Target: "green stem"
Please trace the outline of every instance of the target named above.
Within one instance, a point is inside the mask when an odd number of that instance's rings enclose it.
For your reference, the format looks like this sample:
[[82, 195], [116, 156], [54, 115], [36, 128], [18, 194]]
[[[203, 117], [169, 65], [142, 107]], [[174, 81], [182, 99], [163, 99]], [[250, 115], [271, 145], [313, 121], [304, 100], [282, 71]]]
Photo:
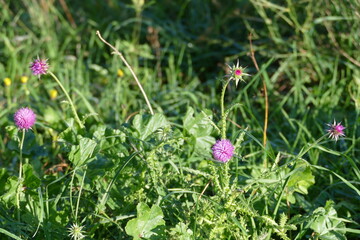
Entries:
[[11, 104], [11, 91], [10, 86], [6, 86], [5, 88], [7, 100], [7, 102], [8, 108]]
[[22, 159], [23, 145], [25, 137], [25, 131], [27, 130], [23, 129], [22, 131], [22, 135], [20, 143], [20, 164], [19, 175], [19, 179], [23, 178], [22, 177]]
[[51, 72], [49, 71], [48, 73], [53, 77], [60, 87], [64, 93], [68, 100], [76, 120], [80, 127], [80, 128], [84, 128], [84, 126], [81, 121], [76, 111], [75, 106], [69, 95], [64, 87], [57, 77]]
[[74, 213], [73, 200], [72, 198], [74, 197], [72, 195], [73, 185], [75, 174], [77, 170], [76, 166], [75, 169], [73, 171], [70, 183], [70, 189], [69, 196], [70, 202], [71, 212]]
[[84, 175], [82, 179], [82, 180], [80, 188], [78, 197], [77, 202], [75, 214], [75, 218], [77, 222], [77, 220], [78, 212], [80, 199], [84, 183], [84, 181], [86, 174], [86, 169], [85, 167]]
[[230, 81], [228, 79], [223, 85], [220, 102], [221, 108], [221, 120], [222, 124], [221, 129], [221, 137], [222, 139], [226, 139], [226, 119], [224, 103], [225, 92], [228, 85]]
[[19, 147], [20, 149], [20, 153], [19, 162], [20, 160], [19, 169], [19, 175], [18, 180], [19, 182], [17, 192], [16, 200], [18, 211], [18, 219], [20, 222], [20, 194], [22, 187], [22, 155], [23, 145], [25, 137], [25, 129], [22, 130], [22, 135]]

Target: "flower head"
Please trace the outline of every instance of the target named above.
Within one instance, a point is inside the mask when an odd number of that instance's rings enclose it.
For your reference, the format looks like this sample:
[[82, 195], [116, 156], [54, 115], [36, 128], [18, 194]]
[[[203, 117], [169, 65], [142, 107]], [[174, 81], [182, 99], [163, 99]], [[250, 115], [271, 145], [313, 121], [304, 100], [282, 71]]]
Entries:
[[33, 74], [34, 75], [39, 77], [44, 74], [46, 74], [49, 67], [48, 62], [47, 64], [47, 59], [41, 59], [37, 58], [30, 64], [30, 68]]
[[229, 80], [235, 80], [237, 87], [239, 80], [244, 81], [243, 78], [245, 76], [251, 76], [243, 71], [246, 69], [244, 68], [239, 65], [239, 61], [237, 59], [237, 64], [232, 66], [232, 67], [228, 65], [229, 69], [230, 67], [230, 73], [225, 77], [229, 77]]
[[117, 76], [121, 78], [122, 77], [124, 76], [124, 72], [120, 69], [118, 69], [117, 72]]
[[21, 78], [20, 79], [23, 84], [26, 84], [28, 80], [28, 76], [21, 76]]
[[56, 99], [56, 98], [58, 94], [58, 93], [56, 89], [52, 89], [50, 90], [49, 91], [49, 95], [52, 100]]
[[8, 87], [10, 86], [12, 81], [11, 80], [11, 79], [7, 77], [3, 79], [5, 86]]
[[27, 108], [20, 108], [14, 115], [14, 121], [16, 125], [19, 129], [30, 129], [34, 124], [36, 120], [36, 116], [34, 112], [29, 108], [25, 107]]
[[329, 127], [329, 129], [327, 129], [328, 135], [329, 133], [329, 138], [331, 138], [335, 140], [336, 141], [341, 137], [345, 136], [344, 131], [345, 128], [342, 124], [341, 126], [341, 122], [337, 123], [336, 123], [335, 119], [333, 124], [327, 124]]
[[229, 161], [232, 157], [234, 153], [234, 147], [231, 142], [230, 140], [226, 139], [221, 139], [223, 140], [219, 140], [213, 145], [212, 149], [213, 153], [213, 158], [214, 156], [215, 160], [220, 161], [225, 163]]
[[86, 236], [83, 234], [83, 230], [82, 230], [84, 226], [80, 226], [76, 223], [75, 223], [68, 228], [69, 235], [72, 239], [76, 240], [80, 240], [84, 238]]

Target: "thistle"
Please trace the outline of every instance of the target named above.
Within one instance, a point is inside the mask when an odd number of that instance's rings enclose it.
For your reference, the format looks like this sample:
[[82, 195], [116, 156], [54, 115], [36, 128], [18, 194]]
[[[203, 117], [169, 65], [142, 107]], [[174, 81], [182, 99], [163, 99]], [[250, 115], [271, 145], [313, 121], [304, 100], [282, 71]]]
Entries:
[[338, 123], [334, 120], [333, 124], [327, 124], [329, 127], [329, 129], [327, 129], [328, 135], [329, 133], [329, 138], [334, 139], [336, 141], [340, 138], [338, 137], [343, 137], [345, 136], [344, 131], [345, 128], [342, 124], [341, 126], [341, 122]]
[[84, 226], [80, 226], [76, 223], [75, 223], [68, 228], [69, 235], [72, 239], [76, 240], [80, 240], [84, 238], [85, 236], [82, 229], [84, 228]]
[[40, 78], [40, 76], [47, 73], [49, 66], [47, 62], [47, 59], [41, 59], [37, 58], [30, 64], [30, 68], [33, 74], [34, 75]]
[[222, 140], [218, 140], [213, 146], [212, 148], [213, 154], [214, 159], [221, 162], [225, 163], [229, 161], [232, 157], [234, 153], [234, 147], [229, 139], [222, 139]]
[[29, 108], [25, 107], [27, 108], [20, 108], [14, 115], [14, 121], [16, 126], [20, 129], [25, 129], [27, 130], [31, 128], [34, 124], [36, 120], [36, 116], [34, 112]]
[[229, 78], [229, 82], [231, 80], [235, 80], [236, 86], [237, 86], [239, 81], [246, 81], [242, 78], [245, 76], [249, 76], [251, 75], [244, 72], [245, 68], [244, 68], [239, 65], [239, 61], [237, 59], [237, 64], [232, 66], [228, 65], [229, 69], [230, 69], [230, 73], [224, 76]]

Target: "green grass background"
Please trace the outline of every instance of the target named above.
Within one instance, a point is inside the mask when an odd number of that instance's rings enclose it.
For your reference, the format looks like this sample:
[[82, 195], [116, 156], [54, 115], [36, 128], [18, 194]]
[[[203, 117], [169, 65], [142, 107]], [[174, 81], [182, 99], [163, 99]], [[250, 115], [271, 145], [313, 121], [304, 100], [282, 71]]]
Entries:
[[[105, 39], [122, 52], [138, 76], [156, 112], [164, 113], [174, 125], [180, 124], [189, 105], [197, 111], [209, 109], [214, 113], [214, 120], [220, 120], [219, 103], [222, 77], [226, 74], [228, 64], [236, 63], [237, 58], [252, 76], [238, 86], [231, 85], [227, 92], [225, 103], [240, 102], [241, 106], [230, 115], [229, 129], [228, 136], [235, 136], [239, 130], [247, 127], [251, 135], [262, 141], [265, 108], [262, 81], [266, 81], [269, 97], [269, 117], [268, 140], [274, 152], [295, 154], [324, 134], [327, 122], [340, 121], [346, 126], [346, 137], [336, 143], [329, 141], [324, 149], [319, 148], [311, 149], [305, 157], [311, 164], [323, 166], [344, 177], [358, 188], [360, 177], [358, 169], [360, 162], [360, 2], [356, 0], [282, 1], [251, 0], [247, 1], [167, 0], [135, 1], [53, 1], [20, 1], [0, 0], [0, 79], [11, 78], [13, 84], [9, 87], [0, 85], [0, 166], [15, 174], [17, 170], [14, 160], [18, 154], [6, 128], [13, 125], [12, 115], [20, 106], [30, 106], [38, 114], [37, 126], [29, 138], [35, 138], [38, 145], [46, 145], [45, 149], [34, 154], [34, 168], [41, 172], [67, 159], [61, 147], [50, 143], [66, 128], [65, 120], [72, 116], [69, 107], [62, 102], [65, 97], [48, 75], [38, 79], [30, 74], [29, 63], [38, 56], [49, 59], [51, 71], [55, 73], [70, 92], [80, 115], [97, 114], [88, 117], [86, 124], [88, 128], [101, 124], [118, 129], [138, 112], [147, 112], [147, 106], [130, 73], [118, 57], [96, 37], [95, 31], [99, 30]], [[360, 221], [358, 196], [332, 175], [320, 171], [316, 173], [316, 184], [309, 189], [308, 201], [300, 208], [322, 206], [328, 198], [335, 201], [339, 215], [352, 218], [356, 222]], [[262, 149], [250, 138], [245, 140], [241, 152], [244, 159], [238, 174], [245, 176], [255, 169], [261, 167]], [[92, 228], [94, 236], [115, 236], [112, 224], [109, 230]], [[257, 72], [250, 57], [249, 34], [261, 72]], [[48, 91], [55, 88], [60, 94], [55, 100], [51, 100]], [[29, 82], [24, 85], [19, 80], [22, 75], [29, 76]], [[117, 75], [118, 68], [124, 71], [123, 78]], [[6, 215], [6, 207], [1, 206], [2, 215]], [[126, 209], [135, 211], [136, 204]], [[356, 239], [356, 235], [350, 235], [350, 239]], [[191, 159], [186, 165], [194, 164]], [[325, 149], [333, 149], [337, 154]]]

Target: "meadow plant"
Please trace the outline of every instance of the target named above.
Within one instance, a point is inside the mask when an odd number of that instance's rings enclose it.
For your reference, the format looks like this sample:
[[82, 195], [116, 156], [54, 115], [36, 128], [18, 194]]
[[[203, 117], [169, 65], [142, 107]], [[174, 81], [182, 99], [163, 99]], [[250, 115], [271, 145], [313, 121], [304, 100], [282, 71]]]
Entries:
[[232, 157], [234, 153], [234, 147], [231, 142], [230, 140], [226, 139], [221, 139], [223, 140], [219, 140], [213, 145], [212, 149], [215, 160], [225, 163], [229, 161]]
[[11, 104], [11, 87], [10, 89], [12, 82], [11, 78], [7, 77], [3, 79], [3, 80], [5, 87], [5, 94], [7, 99], [7, 103], [9, 107]]
[[27, 107], [23, 108], [20, 108], [14, 115], [14, 121], [16, 126], [21, 130], [27, 130], [31, 128], [34, 124], [36, 120], [36, 115], [33, 111], [33, 110]]
[[48, 59], [43, 59], [37, 58], [30, 64], [30, 68], [33, 74], [39, 78], [42, 76], [40, 75], [50, 74], [62, 90], [66, 97], [69, 103], [73, 113], [76, 121], [80, 127], [80, 128], [84, 128], [84, 126], [78, 115], [74, 104], [66, 89], [64, 87], [60, 80], [50, 71], [48, 71], [49, 69]]
[[7, 77], [3, 79], [4, 85], [7, 87], [11, 86], [12, 81], [11, 80], [11, 79]]
[[76, 223], [72, 224], [68, 229], [69, 235], [71, 238], [72, 239], [76, 240], [80, 240], [86, 237], [86, 235], [85, 235], [83, 230], [84, 226], [80, 226]]
[[344, 137], [345, 135], [344, 131], [345, 127], [341, 124], [341, 122], [338, 123], [337, 124], [335, 120], [334, 121], [332, 124], [327, 124], [329, 128], [327, 129], [328, 135], [329, 133], [329, 138], [334, 139], [336, 142], [340, 137]]
[[15, 124], [20, 131], [21, 129], [22, 135], [19, 144], [20, 155], [19, 158], [19, 171], [18, 182], [18, 186], [16, 194], [16, 199], [18, 211], [18, 220], [20, 220], [20, 194], [22, 190], [23, 181], [22, 177], [23, 165], [23, 148], [25, 136], [25, 132], [30, 129], [35, 123], [36, 119], [36, 115], [33, 111], [32, 109], [26, 107], [24, 108], [20, 108], [14, 115], [14, 120]]
[[53, 100], [57, 98], [58, 94], [57, 90], [55, 89], [50, 89], [48, 93], [49, 93], [50, 99]]
[[[3, 84], [2, 110], [0, 114], [0, 239], [180, 239], [302, 240], [359, 239], [360, 200], [358, 147], [359, 137], [359, 81], [358, 36], [359, 22], [357, 17], [358, 1], [332, 1], [332, 5], [319, 1], [164, 1], [160, 4], [136, 0], [125, 3], [118, 1], [98, 1], [96, 5], [105, 11], [92, 11], [94, 6], [75, 1], [67, 7], [66, 1], [2, 1], [0, 19], [4, 29], [0, 42], [4, 45], [0, 65], [4, 77], [9, 77]], [[26, 76], [28, 56], [32, 56], [35, 50], [45, 51], [49, 59], [64, 59], [64, 64], [55, 69], [48, 59], [38, 57], [30, 65], [31, 72], [39, 81], [31, 82]], [[74, 92], [81, 100], [77, 110], [90, 113], [95, 118], [87, 118], [87, 128], [77, 131], [73, 124], [83, 127], [69, 92]], [[247, 56], [241, 59], [241, 64], [252, 66], [247, 69], [241, 66], [238, 60], [228, 65], [227, 74], [219, 82], [213, 78], [218, 72], [216, 67], [232, 59], [234, 55]], [[63, 92], [72, 110], [70, 121], [61, 117], [59, 104], [57, 91]], [[31, 106], [43, 116], [37, 117], [31, 108], [21, 108], [11, 117], [15, 104]], [[345, 120], [346, 126], [337, 121], [324, 125], [334, 113]], [[99, 49], [103, 41], [117, 56]], [[29, 92], [25, 98], [22, 89], [28, 88]], [[250, 41], [242, 36], [251, 32]], [[50, 75], [56, 82], [46, 81]], [[170, 8], [173, 19], [167, 18]], [[65, 79], [55, 77], [56, 71]], [[67, 78], [75, 82], [66, 85]], [[251, 34], [254, 38], [252, 50]]]
[[48, 59], [43, 59], [37, 58], [30, 64], [30, 68], [32, 72], [32, 74], [38, 77], [39, 79], [41, 76], [42, 75], [47, 74], [49, 68]]
[[250, 74], [246, 73], [244, 68], [243, 67], [239, 65], [239, 60], [237, 60], [236, 66], [235, 64], [231, 65], [233, 66], [227, 65], [229, 67], [230, 71], [231, 72], [227, 75], [224, 76], [230, 80], [228, 81], [234, 80], [237, 87], [239, 81], [246, 81], [242, 78], [245, 76], [250, 76]]
[[28, 81], [29, 77], [27, 76], [21, 76], [20, 81], [22, 82], [20, 83], [26, 84]]

